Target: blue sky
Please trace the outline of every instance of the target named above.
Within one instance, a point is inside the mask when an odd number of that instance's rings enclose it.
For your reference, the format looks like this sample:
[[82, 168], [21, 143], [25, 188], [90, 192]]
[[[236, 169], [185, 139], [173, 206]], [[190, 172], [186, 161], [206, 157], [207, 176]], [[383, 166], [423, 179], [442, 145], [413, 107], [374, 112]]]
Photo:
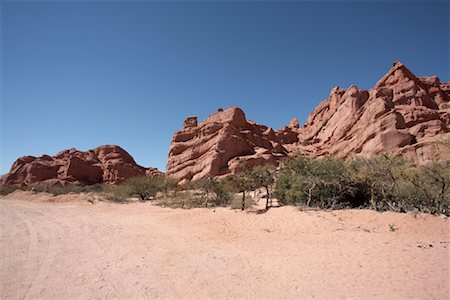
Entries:
[[143, 166], [154, 166], [164, 170], [172, 134], [181, 127], [186, 115], [196, 115], [202, 120], [218, 108], [236, 105], [244, 109], [248, 119], [276, 128], [286, 125], [292, 117], [297, 117], [301, 124], [318, 103], [326, 97], [333, 86], [347, 87], [353, 83], [362, 88], [371, 88], [398, 58], [418, 76], [438, 75], [442, 81], [449, 81], [449, 5], [447, 1], [345, 2], [341, 1], [323, 2], [254, 2], [183, 1], [179, 2], [71, 1], [2, 1], [1, 6], [1, 133], [0, 173], [6, 173], [15, 159], [24, 155], [56, 154], [60, 150], [73, 147], [85, 150], [104, 144], [118, 144], [126, 150]]

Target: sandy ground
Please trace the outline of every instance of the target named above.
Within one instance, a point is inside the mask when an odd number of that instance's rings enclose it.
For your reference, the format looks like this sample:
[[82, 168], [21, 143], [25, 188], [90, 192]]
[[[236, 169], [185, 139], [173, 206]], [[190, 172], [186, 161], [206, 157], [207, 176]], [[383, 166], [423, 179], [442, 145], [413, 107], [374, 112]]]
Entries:
[[92, 299], [115, 298], [228, 299], [232, 298], [259, 299], [449, 299], [449, 254], [450, 243], [448, 219], [434, 216], [348, 210], [329, 212], [301, 212], [292, 207], [275, 208], [264, 214], [243, 213], [225, 208], [188, 210], [161, 208], [148, 203], [114, 204], [100, 202], [92, 204], [75, 197], [69, 202], [62, 201], [46, 202], [44, 196], [27, 200], [26, 194], [16, 193], [7, 197], [0, 197], [1, 216], [0, 299]]

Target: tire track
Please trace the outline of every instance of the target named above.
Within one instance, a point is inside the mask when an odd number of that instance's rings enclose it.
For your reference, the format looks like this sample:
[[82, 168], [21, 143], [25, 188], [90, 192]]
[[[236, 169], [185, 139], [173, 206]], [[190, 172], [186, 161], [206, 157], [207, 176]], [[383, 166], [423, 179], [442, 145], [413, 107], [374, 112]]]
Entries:
[[[32, 245], [26, 256], [44, 252], [42, 259], [34, 266], [37, 270], [30, 284], [21, 295], [15, 294], [21, 298], [67, 298], [84, 296], [89, 297], [93, 294], [97, 294], [101, 298], [173, 298], [177, 296], [155, 278], [144, 286], [138, 282], [131, 272], [117, 262], [117, 256], [121, 254], [116, 251], [117, 245], [113, 245], [103, 242], [113, 240], [118, 241], [116, 236], [120, 229], [117, 224], [92, 215], [84, 216], [78, 211], [67, 211], [67, 207], [63, 206], [48, 205], [44, 202], [34, 206], [22, 201], [13, 203], [6, 214], [15, 216], [17, 220], [6, 221], [11, 224], [19, 224], [26, 227], [33, 237], [27, 239]], [[136, 265], [140, 262], [132, 256], [127, 256], [127, 265], [131, 262]], [[66, 288], [68, 284], [77, 286], [71, 292], [67, 292]], [[112, 236], [99, 236], [98, 232], [110, 232]], [[13, 257], [12, 248], [6, 255], [6, 257]], [[25, 215], [29, 218], [25, 221], [20, 215]], [[36, 236], [36, 232], [43, 234], [40, 238]], [[36, 246], [36, 241], [40, 239], [40, 243]], [[7, 271], [3, 274], [12, 273]]]

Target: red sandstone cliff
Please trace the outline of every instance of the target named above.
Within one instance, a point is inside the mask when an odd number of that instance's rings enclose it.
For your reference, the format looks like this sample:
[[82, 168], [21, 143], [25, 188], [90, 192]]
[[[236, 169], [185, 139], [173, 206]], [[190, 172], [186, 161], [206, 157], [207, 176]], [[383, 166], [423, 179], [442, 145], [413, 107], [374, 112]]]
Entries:
[[145, 168], [137, 165], [133, 158], [124, 150], [118, 146], [110, 145], [105, 145], [85, 152], [74, 149], [65, 150], [54, 156], [44, 155], [40, 157], [26, 156], [22, 157], [15, 161], [9, 173], [2, 177], [2, 184], [33, 184], [35, 183], [64, 184], [68, 183], [83, 184], [108, 183], [113, 184], [119, 183], [131, 177], [136, 176], [146, 175], [153, 176], [161, 173], [156, 168]]
[[173, 137], [166, 170], [168, 175], [180, 179], [196, 180], [208, 175], [217, 176], [236, 171], [241, 163], [245, 162], [251, 165], [264, 164], [276, 164], [279, 159], [286, 156], [288, 152], [280, 143], [284, 136], [280, 136], [270, 128], [247, 120], [241, 108], [231, 107], [225, 110], [220, 109], [199, 124], [196, 117], [189, 117], [185, 120], [183, 129], [176, 132]]
[[[353, 85], [346, 89], [333, 88], [328, 98], [321, 102], [309, 116], [304, 126], [300, 128], [297, 118], [292, 119], [289, 125], [277, 130], [247, 120], [244, 113], [240, 108], [234, 107], [224, 110], [220, 109], [199, 124], [196, 117], [188, 117], [184, 122], [184, 128], [175, 133], [172, 140], [167, 165], [167, 174], [181, 180], [197, 180], [207, 175], [218, 176], [239, 171], [239, 166], [244, 162], [253, 165], [271, 164], [277, 165], [280, 159], [298, 152], [317, 157], [329, 155], [345, 158], [351, 155], [370, 155], [387, 152], [405, 156], [419, 163], [439, 159], [443, 145], [442, 141], [450, 139], [450, 82], [442, 84], [436, 76], [426, 77], [417, 77], [400, 62], [396, 62], [390, 70], [369, 90], [361, 90]], [[93, 183], [119, 183], [132, 176], [161, 174], [157, 169], [140, 167], [127, 152], [117, 146], [103, 146], [84, 152], [73, 149], [63, 151], [53, 157], [46, 155], [39, 157], [26, 156], [18, 159], [13, 165], [10, 172], [1, 178], [2, 184], [30, 184], [39, 182], [92, 184]]]
[[199, 124], [196, 117], [189, 117], [184, 123], [184, 128], [173, 135], [167, 166], [167, 173], [179, 179], [197, 180], [208, 174], [214, 176], [221, 175], [238, 171], [238, 166], [242, 161], [254, 165], [270, 163], [276, 165], [281, 158], [297, 152], [317, 157], [329, 155], [345, 158], [353, 154], [366, 156], [386, 152], [404, 155], [420, 164], [440, 157], [440, 141], [450, 138], [450, 83], [442, 84], [436, 76], [428, 77], [417, 77], [400, 62], [396, 62], [390, 70], [369, 90], [361, 90], [353, 85], [346, 89], [333, 88], [328, 99], [321, 102], [309, 116], [305, 125], [300, 129], [297, 119], [293, 119], [288, 126], [275, 131], [265, 126], [248, 121], [241, 109], [234, 107], [216, 112]]
[[449, 104], [450, 98], [448, 84], [441, 84], [436, 76], [418, 78], [400, 62], [396, 62], [386, 75], [381, 78], [372, 90], [359, 90], [355, 85], [346, 89], [334, 88], [331, 92], [329, 98], [320, 103], [315, 110], [309, 116], [306, 123], [300, 130], [298, 148], [302, 152], [316, 156], [331, 155], [344, 158], [352, 154], [370, 155], [388, 151], [406, 154], [411, 158], [419, 162], [425, 162], [434, 158], [430, 151], [430, 146], [427, 141], [436, 136], [447, 138], [450, 131], [450, 113]]

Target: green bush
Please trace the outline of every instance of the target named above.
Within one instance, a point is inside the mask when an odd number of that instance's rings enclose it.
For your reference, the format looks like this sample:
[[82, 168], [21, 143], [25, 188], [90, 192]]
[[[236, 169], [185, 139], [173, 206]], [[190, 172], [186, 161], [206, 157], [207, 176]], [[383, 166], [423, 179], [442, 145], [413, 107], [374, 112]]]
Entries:
[[226, 180], [220, 180], [210, 176], [207, 176], [202, 179], [196, 182], [195, 183], [195, 189], [201, 193], [197, 196], [202, 200], [203, 206], [207, 207], [208, 205], [217, 206], [228, 205], [232, 197], [232, 192], [230, 186]]
[[122, 184], [120, 185], [111, 185], [105, 186], [102, 193], [101, 192], [102, 198], [103, 198], [107, 201], [113, 202], [116, 203], [127, 203], [129, 194], [128, 190], [126, 185]]
[[176, 192], [178, 188], [178, 180], [176, 180], [176, 179], [166, 175], [160, 175], [159, 178], [160, 178], [162, 182], [161, 181], [162, 192], [163, 192], [165, 196], [169, 196], [170, 193], [173, 192], [177, 193]]
[[402, 171], [401, 176], [402, 189], [398, 188], [398, 193], [395, 195], [398, 202], [407, 209], [413, 208], [435, 214], [438, 213], [449, 215], [450, 199], [450, 161], [445, 161], [426, 164], [427, 165], [409, 167]]
[[433, 213], [440, 213], [449, 215], [450, 199], [450, 161], [437, 162], [419, 166], [409, 164], [402, 158], [385, 154], [368, 159], [362, 158], [351, 158], [346, 161], [332, 158], [315, 159], [299, 156], [284, 162], [281, 169], [277, 175], [275, 193], [281, 204], [288, 204], [312, 206], [323, 208], [361, 207], [382, 211], [386, 210], [399, 211], [419, 211]]
[[175, 208], [179, 208], [188, 209], [193, 208], [200, 207], [204, 206], [204, 201], [202, 198], [192, 194], [192, 191], [182, 191], [182, 192], [166, 197], [162, 197], [157, 200], [157, 204], [161, 206]]
[[0, 195], [5, 195], [9, 194], [18, 189], [16, 186], [8, 185], [0, 185]]
[[245, 210], [246, 206], [247, 208], [246, 201], [246, 193], [253, 189], [255, 184], [253, 179], [250, 173], [246, 172], [242, 172], [244, 173], [231, 174], [224, 179], [225, 184], [229, 187], [231, 191], [239, 193], [242, 193], [241, 204], [240, 206], [241, 210]]
[[293, 204], [311, 206], [317, 206], [327, 208], [332, 208], [344, 206], [358, 206], [357, 188], [353, 182], [349, 179], [349, 175], [344, 161], [333, 158], [314, 159], [302, 156], [297, 157], [285, 162], [281, 170], [278, 172], [275, 193], [281, 204]]
[[251, 171], [251, 175], [253, 183], [253, 188], [264, 188], [266, 191], [266, 201], [265, 208], [266, 210], [272, 205], [271, 196], [272, 189], [275, 181], [276, 170], [274, 166], [270, 165], [266, 165], [262, 166], [257, 166]]
[[346, 161], [350, 180], [358, 186], [360, 191], [361, 197], [364, 197], [364, 204], [369, 207], [376, 210], [397, 210], [401, 209], [397, 204], [395, 195], [401, 186], [406, 187], [401, 181], [401, 175], [406, 166], [406, 161], [401, 157], [395, 157], [391, 155], [386, 154], [369, 158], [352, 158]]
[[127, 180], [124, 184], [129, 196], [137, 196], [141, 201], [145, 201], [151, 198], [156, 196], [157, 193], [163, 191], [164, 187], [164, 178], [161, 176], [150, 177], [144, 176], [140, 176], [138, 177], [134, 177]]

